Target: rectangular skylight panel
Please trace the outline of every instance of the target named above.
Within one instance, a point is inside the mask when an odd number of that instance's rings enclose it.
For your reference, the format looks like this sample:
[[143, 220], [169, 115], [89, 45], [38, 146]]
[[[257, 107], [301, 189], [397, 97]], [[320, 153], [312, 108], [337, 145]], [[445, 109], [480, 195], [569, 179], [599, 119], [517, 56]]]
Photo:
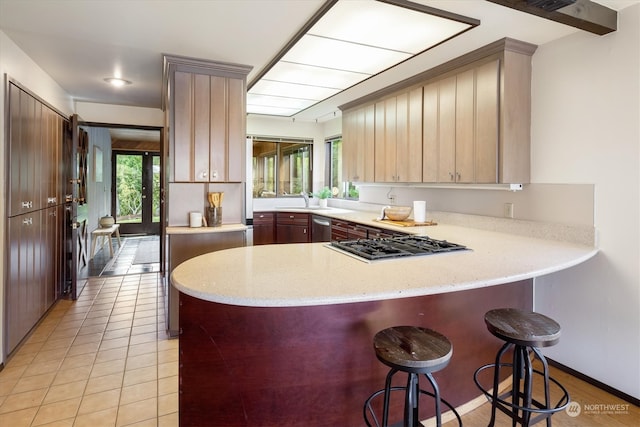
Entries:
[[250, 94], [265, 95], [270, 95], [284, 97], [299, 98], [319, 101], [327, 98], [333, 95], [339, 91], [338, 89], [323, 87], [273, 81], [262, 79], [253, 86], [249, 92]]
[[300, 111], [296, 108], [286, 108], [267, 106], [251, 105], [247, 104], [247, 113], [252, 114], [258, 114], [280, 116], [290, 116]]
[[421, 52], [442, 41], [469, 28], [469, 24], [382, 2], [363, 0], [338, 1], [311, 29], [308, 33], [329, 38], [416, 54]]
[[315, 66], [368, 74], [375, 74], [411, 57], [412, 54], [389, 50], [310, 35], [305, 35], [298, 42], [282, 59], [284, 61]]
[[357, 73], [327, 68], [311, 66], [281, 61], [274, 65], [271, 69], [263, 78], [267, 80], [296, 83], [310, 85], [316, 85], [339, 89], [345, 89], [369, 77], [371, 74]]
[[307, 108], [317, 102], [317, 100], [312, 100], [296, 98], [262, 95], [258, 95], [251, 93], [247, 93], [247, 104], [263, 106], [269, 106], [287, 108], [295, 108], [299, 110]]

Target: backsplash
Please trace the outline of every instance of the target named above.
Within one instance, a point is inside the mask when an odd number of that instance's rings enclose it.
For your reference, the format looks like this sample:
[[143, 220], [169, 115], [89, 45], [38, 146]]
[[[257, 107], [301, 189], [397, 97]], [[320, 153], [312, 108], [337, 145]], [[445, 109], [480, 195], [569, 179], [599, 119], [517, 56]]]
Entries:
[[205, 213], [205, 208], [209, 206], [207, 199], [207, 192], [224, 192], [224, 197], [222, 205], [222, 224], [240, 223], [244, 222], [244, 183], [170, 183], [168, 187], [169, 192], [168, 197], [168, 226], [189, 226], [189, 212], [195, 211]]

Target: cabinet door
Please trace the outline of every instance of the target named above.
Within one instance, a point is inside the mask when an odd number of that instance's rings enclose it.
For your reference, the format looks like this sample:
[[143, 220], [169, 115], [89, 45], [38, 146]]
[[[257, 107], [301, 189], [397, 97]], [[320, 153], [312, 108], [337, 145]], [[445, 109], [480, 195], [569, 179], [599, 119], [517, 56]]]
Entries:
[[285, 244], [288, 243], [309, 243], [309, 237], [308, 226], [296, 225], [286, 225], [278, 224], [276, 232], [277, 238], [277, 243]]
[[398, 95], [397, 99], [396, 124], [396, 181], [405, 182], [422, 182], [422, 89], [421, 87], [404, 94]]
[[41, 152], [42, 104], [22, 90], [11, 84], [10, 89], [10, 107], [11, 111], [10, 124], [10, 152], [9, 156], [11, 168], [10, 177], [10, 215], [15, 215], [36, 210], [41, 208], [41, 181], [40, 165], [43, 153]]
[[274, 213], [268, 212], [254, 213], [253, 234], [253, 244], [256, 245], [272, 244], [276, 242], [275, 237], [275, 217]]
[[454, 181], [460, 183], [470, 183], [474, 182], [474, 173], [475, 117], [474, 113], [475, 109], [475, 70], [471, 69], [457, 75], [456, 80], [455, 141], [455, 176]]
[[359, 110], [352, 110], [343, 112], [342, 125], [342, 148], [343, 176], [345, 181], [349, 182], [360, 181], [357, 169], [357, 117]]
[[39, 269], [41, 260], [40, 237], [40, 210], [9, 218], [9, 237], [10, 255], [7, 291], [7, 349], [10, 353], [37, 322], [44, 311], [44, 296]]
[[422, 159], [423, 165], [423, 171], [422, 182], [438, 182], [438, 163], [439, 141], [439, 83], [432, 83], [425, 86], [423, 90], [423, 155]]
[[371, 182], [375, 180], [374, 176], [375, 106], [372, 104], [347, 112], [343, 116], [343, 175], [345, 180], [351, 182]]
[[244, 174], [245, 168], [246, 136], [246, 110], [245, 87], [244, 80], [232, 78], [227, 78], [227, 110], [228, 114], [227, 123], [227, 146], [225, 168], [225, 179], [230, 182], [242, 182], [245, 178]]
[[309, 214], [303, 213], [287, 213], [283, 212], [276, 215], [276, 239], [277, 243], [306, 243], [310, 241], [309, 224]]
[[41, 167], [42, 179], [42, 193], [41, 195], [46, 206], [52, 206], [63, 202], [59, 197], [59, 175], [61, 162], [60, 157], [61, 153], [60, 138], [58, 135], [58, 115], [52, 110], [44, 106], [42, 115], [43, 125], [43, 132], [42, 145], [43, 159], [48, 159], [42, 163]]
[[382, 101], [375, 103], [375, 182], [396, 182], [396, 176], [396, 97], [392, 97]]
[[211, 174], [209, 178], [210, 181], [219, 181], [221, 182], [226, 180], [228, 144], [227, 133], [227, 79], [223, 77], [211, 76], [211, 107], [210, 130], [210, 151], [208, 154]]
[[499, 117], [499, 59], [476, 68], [476, 86], [475, 90], [476, 108], [475, 151], [475, 183], [498, 183], [498, 147], [499, 141], [498, 137]]
[[23, 210], [22, 205], [21, 178], [20, 173], [22, 165], [21, 162], [23, 133], [26, 133], [26, 121], [21, 116], [22, 98], [22, 91], [12, 84], [9, 84], [9, 110], [10, 114], [9, 121], [9, 171], [9, 203], [8, 216], [12, 216], [20, 214]]
[[210, 152], [210, 110], [211, 106], [210, 87], [210, 79], [208, 75], [194, 74], [192, 78], [194, 106], [193, 107], [193, 139], [190, 162], [194, 165], [194, 174], [190, 177], [190, 181], [197, 182], [208, 182], [210, 179], [209, 158]]
[[192, 153], [192, 142], [193, 136], [192, 132], [193, 114], [192, 81], [192, 74], [184, 72], [175, 72], [174, 76], [173, 105], [174, 109], [173, 138], [170, 157], [173, 159], [173, 173], [172, 182], [191, 182], [193, 174]]
[[437, 182], [454, 182], [455, 174], [456, 114], [456, 77], [452, 76], [439, 82], [438, 86], [438, 106], [439, 110], [438, 117], [438, 169]]
[[348, 223], [335, 219], [331, 219], [331, 240], [333, 241], [348, 240]]

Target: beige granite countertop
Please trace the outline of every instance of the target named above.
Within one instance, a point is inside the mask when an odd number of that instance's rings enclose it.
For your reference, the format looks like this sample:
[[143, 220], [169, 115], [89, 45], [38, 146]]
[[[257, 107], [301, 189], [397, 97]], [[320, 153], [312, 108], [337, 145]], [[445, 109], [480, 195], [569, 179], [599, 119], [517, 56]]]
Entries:
[[211, 253], [188, 260], [174, 269], [170, 279], [177, 289], [191, 296], [214, 302], [246, 306], [275, 307], [320, 305], [372, 301], [458, 291], [502, 284], [536, 277], [569, 268], [586, 261], [598, 252], [595, 246], [446, 224], [426, 227], [392, 227], [375, 221], [375, 213], [367, 212], [329, 209], [331, 217], [349, 220], [384, 228], [400, 229], [406, 232], [425, 234], [437, 239], [444, 239], [467, 246], [470, 251], [379, 261], [368, 263], [328, 247], [326, 243], [270, 245], [236, 248]]

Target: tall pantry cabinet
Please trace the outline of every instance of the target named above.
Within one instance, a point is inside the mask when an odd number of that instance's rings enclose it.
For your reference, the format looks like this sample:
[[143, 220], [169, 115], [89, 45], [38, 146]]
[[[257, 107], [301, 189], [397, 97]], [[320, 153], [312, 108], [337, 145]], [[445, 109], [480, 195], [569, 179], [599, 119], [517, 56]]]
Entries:
[[8, 177], [7, 200], [7, 271], [5, 279], [5, 349], [7, 354], [11, 353], [57, 299], [62, 292], [64, 280], [63, 262], [64, 222], [64, 171], [63, 148], [65, 119], [44, 103], [12, 82], [8, 86], [8, 134], [7, 173]]

